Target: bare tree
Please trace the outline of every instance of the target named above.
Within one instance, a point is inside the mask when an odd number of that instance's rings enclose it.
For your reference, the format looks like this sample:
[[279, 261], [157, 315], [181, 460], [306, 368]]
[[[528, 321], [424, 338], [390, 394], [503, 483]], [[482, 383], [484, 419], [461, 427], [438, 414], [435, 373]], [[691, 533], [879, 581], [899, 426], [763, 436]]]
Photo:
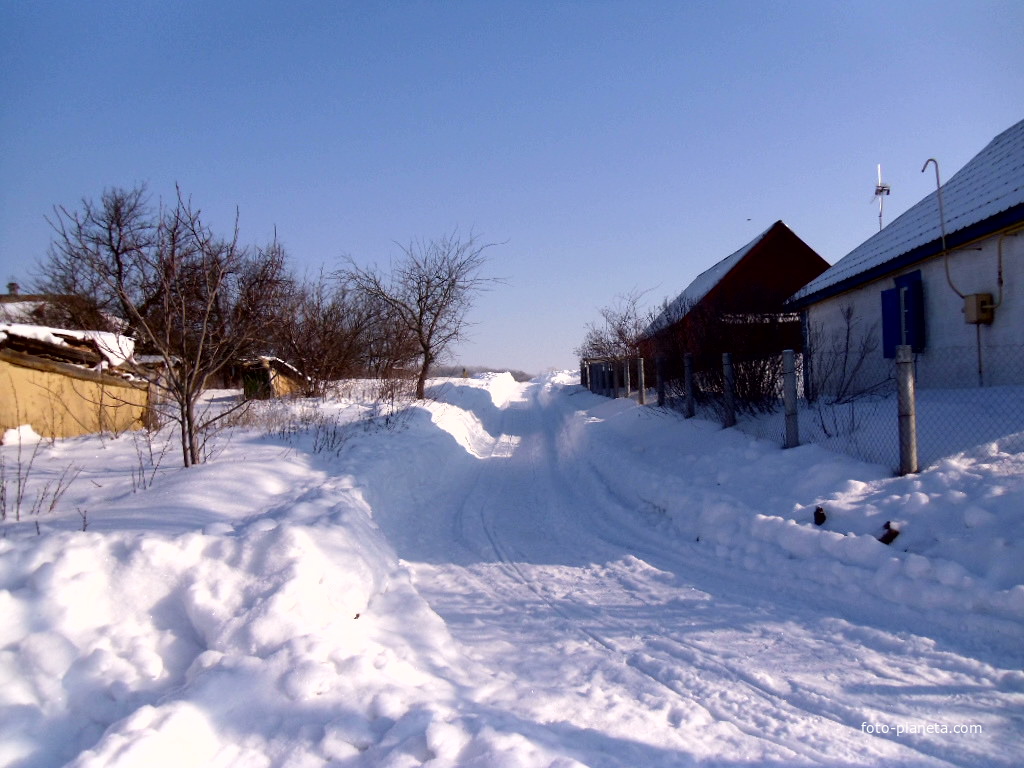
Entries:
[[640, 302], [647, 292], [634, 289], [628, 293], [616, 297], [614, 303], [599, 310], [603, 322], [588, 324], [583, 343], [574, 351], [578, 357], [614, 360], [627, 359], [639, 355], [639, 342], [652, 320], [651, 313], [640, 310]]
[[268, 332], [287, 287], [284, 250], [276, 241], [263, 248], [249, 248], [239, 245], [237, 217], [231, 238], [218, 238], [204, 222], [201, 213], [178, 189], [174, 205], [153, 210], [146, 200], [143, 188], [105, 190], [99, 205], [85, 199], [79, 211], [57, 206], [50, 222], [55, 234], [47, 261], [41, 266], [46, 288], [63, 291], [95, 309], [114, 324], [135, 336], [142, 350], [153, 352], [163, 358], [165, 374], [150, 383], [165, 392], [178, 408], [172, 416], [180, 428], [183, 463], [187, 467], [204, 461], [201, 435], [220, 416], [198, 412], [198, 402], [210, 376], [256, 351]]
[[124, 332], [129, 313], [117, 293], [107, 284], [105, 271], [94, 269], [97, 261], [108, 263], [126, 289], [137, 294], [145, 292], [136, 266], [143, 253], [151, 249], [159, 226], [147, 200], [145, 186], [140, 186], [129, 190], [113, 188], [105, 191], [98, 203], [83, 198], [80, 211], [70, 211], [62, 206], [54, 208], [54, 217], [48, 221], [58, 237], [51, 244], [36, 291], [48, 297], [41, 322], [65, 328]]
[[813, 362], [813, 374], [810, 379], [812, 400], [823, 394], [832, 404], [846, 404], [877, 393], [891, 383], [891, 372], [884, 366], [880, 368], [871, 362], [877, 358], [876, 352], [879, 346], [877, 321], [870, 323], [857, 316], [852, 305], [843, 305], [840, 310], [842, 322], [828, 333], [819, 325], [810, 326], [807, 352]]
[[407, 379], [416, 374], [416, 367], [420, 357], [420, 346], [416, 336], [410, 332], [401, 314], [387, 302], [363, 295], [367, 300], [371, 314], [371, 322], [368, 329], [364, 365], [366, 372], [385, 383], [389, 382], [397, 384], [399, 379]]
[[274, 339], [279, 354], [283, 356], [306, 376], [306, 395], [323, 396], [332, 382], [364, 372], [371, 366], [375, 326], [380, 314], [367, 297], [321, 272], [316, 278], [297, 281], [283, 307], [284, 313], [277, 324]]
[[352, 286], [386, 310], [384, 316], [392, 325], [400, 346], [409, 338], [414, 344], [419, 364], [416, 388], [416, 398], [425, 398], [425, 384], [432, 367], [452, 344], [463, 337], [467, 324], [466, 316], [476, 295], [497, 279], [483, 277], [480, 273], [486, 262], [484, 252], [492, 244], [480, 244], [474, 235], [463, 240], [456, 232], [428, 242], [414, 241], [402, 248], [404, 258], [392, 268], [390, 275], [383, 275], [374, 268], [361, 268], [351, 258], [343, 275]]

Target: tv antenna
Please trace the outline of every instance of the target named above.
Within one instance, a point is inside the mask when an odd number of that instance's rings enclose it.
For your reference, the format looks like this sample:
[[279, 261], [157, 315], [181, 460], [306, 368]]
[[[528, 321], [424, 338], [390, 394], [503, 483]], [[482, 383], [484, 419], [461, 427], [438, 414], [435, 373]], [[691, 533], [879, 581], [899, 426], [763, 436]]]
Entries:
[[881, 164], [877, 165], [877, 183], [875, 188], [874, 199], [878, 200], [879, 211], [878, 215], [879, 221], [879, 230], [883, 229], [883, 223], [884, 201], [885, 197], [889, 195], [891, 191], [891, 186], [883, 182], [882, 177]]

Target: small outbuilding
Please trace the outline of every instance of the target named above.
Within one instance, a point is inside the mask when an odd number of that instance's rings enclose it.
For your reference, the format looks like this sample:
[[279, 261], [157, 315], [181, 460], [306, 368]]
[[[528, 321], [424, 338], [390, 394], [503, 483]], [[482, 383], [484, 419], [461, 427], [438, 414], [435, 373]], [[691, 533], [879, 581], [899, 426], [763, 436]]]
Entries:
[[242, 383], [245, 399], [267, 399], [301, 394], [307, 388], [307, 378], [293, 366], [276, 357], [263, 356], [242, 365]]
[[722, 352], [730, 352], [742, 359], [757, 359], [777, 354], [785, 348], [800, 349], [802, 345], [801, 327], [798, 315], [783, 305], [793, 292], [825, 271], [829, 265], [782, 221], [778, 221], [751, 241], [695, 278], [678, 297], [666, 304], [662, 312], [647, 329], [639, 345], [644, 359], [663, 359], [669, 379], [679, 377], [683, 354], [691, 353], [699, 369], [720, 366]]
[[134, 346], [131, 339], [113, 333], [63, 330], [32, 325], [0, 323], [0, 434], [26, 424], [43, 437], [68, 437], [104, 431], [118, 432], [144, 427], [149, 405], [148, 384], [136, 379], [122, 367], [131, 356]]

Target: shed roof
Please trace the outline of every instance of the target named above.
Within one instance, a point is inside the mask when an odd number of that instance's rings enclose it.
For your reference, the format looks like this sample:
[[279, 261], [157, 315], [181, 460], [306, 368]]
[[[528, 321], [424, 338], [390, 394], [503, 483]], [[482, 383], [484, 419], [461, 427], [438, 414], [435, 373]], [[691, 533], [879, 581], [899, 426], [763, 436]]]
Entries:
[[[1024, 216], [1024, 119], [999, 135], [942, 186], [942, 198], [948, 247], [953, 248], [1012, 224]], [[796, 305], [810, 304], [880, 277], [904, 266], [941, 253], [941, 232], [937, 191], [934, 191], [802, 288], [789, 301]]]
[[0, 344], [9, 338], [35, 341], [58, 349], [91, 348], [98, 359], [102, 359], [109, 367], [119, 367], [133, 356], [135, 341], [129, 337], [109, 332], [97, 331], [80, 331], [52, 328], [28, 324], [0, 323]]
[[35, 321], [45, 304], [42, 297], [34, 296], [8, 295], [0, 295], [0, 323], [8, 323], [31, 324]]
[[780, 219], [741, 248], [698, 275], [673, 301], [669, 303], [645, 331], [645, 335], [651, 334], [679, 320], [684, 316], [713, 290], [740, 262], [748, 254], [774, 230], [779, 227], [789, 229]]

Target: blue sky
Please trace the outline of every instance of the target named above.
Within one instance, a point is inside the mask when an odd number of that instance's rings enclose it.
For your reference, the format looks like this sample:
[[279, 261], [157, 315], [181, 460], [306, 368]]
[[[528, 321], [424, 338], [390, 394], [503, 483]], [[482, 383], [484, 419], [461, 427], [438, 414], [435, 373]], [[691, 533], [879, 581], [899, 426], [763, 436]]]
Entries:
[[169, 2], [0, 2], [0, 279], [28, 282], [51, 237], [45, 218], [55, 204], [73, 205], [110, 187], [146, 183], [154, 196], [172, 197], [175, 182], [225, 231], [239, 208], [243, 240], [263, 243], [276, 230], [299, 269], [338, 266], [342, 255], [385, 265], [403, 243], [460, 230], [500, 244], [490, 250], [489, 273], [507, 280], [477, 300], [470, 340], [455, 351], [457, 361], [538, 371], [574, 366], [573, 350], [600, 308], [631, 289], [646, 290], [652, 305], [679, 293], [691, 279], [780, 219], [832, 263], [877, 231], [877, 209], [871, 202], [878, 162], [893, 190], [885, 209], [889, 221], [933, 189], [934, 175], [919, 172], [926, 158], [937, 157], [947, 179], [996, 135], [1024, 117], [1024, 4], [1018, 0], [949, 2], [760, 2]]

